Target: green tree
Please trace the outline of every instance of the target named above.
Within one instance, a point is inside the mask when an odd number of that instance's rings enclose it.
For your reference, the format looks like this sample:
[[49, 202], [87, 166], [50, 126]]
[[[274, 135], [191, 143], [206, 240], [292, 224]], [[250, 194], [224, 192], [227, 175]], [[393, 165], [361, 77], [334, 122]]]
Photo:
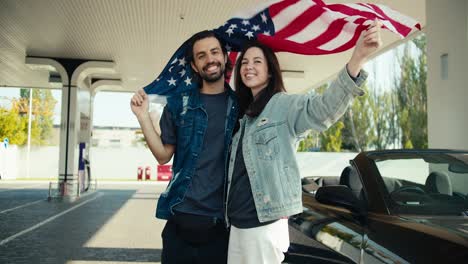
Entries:
[[[301, 152], [305, 152], [309, 151], [313, 149], [319, 149], [322, 151], [330, 151], [337, 152], [341, 150], [342, 139], [341, 132], [344, 126], [343, 122], [338, 121], [325, 131], [319, 133], [315, 131], [310, 131], [303, 137], [299, 143], [297, 151]], [[313, 91], [318, 94], [323, 94], [327, 88], [329, 84], [324, 84]]]
[[308, 134], [303, 137], [299, 143], [297, 150], [299, 152], [307, 152], [318, 148], [318, 136], [316, 132], [312, 131], [311, 130]]
[[[32, 113], [31, 132], [31, 141], [33, 145], [43, 145], [48, 144], [52, 135], [53, 123], [53, 111], [57, 101], [53, 97], [51, 91], [48, 89], [33, 89]], [[17, 105], [18, 111], [23, 118], [27, 120], [29, 117], [29, 103], [30, 89], [20, 89], [20, 95], [22, 97], [18, 100]], [[26, 125], [26, 134], [28, 128]]]
[[[405, 148], [414, 148], [423, 149], [428, 147], [427, 128], [427, 88], [426, 84], [427, 76], [426, 47], [426, 37], [422, 35], [409, 43], [405, 44], [403, 55], [400, 60], [401, 74], [397, 80], [395, 80], [396, 86], [396, 93], [398, 101], [398, 106], [397, 117], [398, 123], [401, 129], [401, 145]], [[411, 44], [418, 50], [418, 55], [417, 59], [413, 59], [411, 52]]]
[[[361, 151], [371, 148], [380, 149], [387, 149], [392, 147], [415, 148], [427, 148], [427, 92], [426, 85], [427, 73], [426, 50], [426, 37], [422, 35], [403, 46], [404, 54], [399, 54], [396, 48], [395, 54], [399, 61], [401, 72], [394, 80], [394, 87], [385, 87], [385, 89], [378, 89], [366, 85], [362, 88], [367, 91], [365, 95], [356, 98], [343, 117], [333, 126], [318, 136], [321, 151], [338, 151], [342, 149]], [[306, 151], [317, 144], [317, 135], [309, 134], [299, 145], [298, 151]], [[328, 85], [324, 85], [314, 90], [321, 95]], [[341, 142], [341, 148], [336, 146]]]
[[321, 148], [320, 149], [321, 151], [332, 152], [337, 152], [341, 151], [342, 139], [342, 130], [344, 127], [344, 125], [342, 121], [337, 121], [337, 122], [325, 131], [323, 131], [320, 135]]
[[0, 139], [8, 138], [11, 144], [17, 145], [21, 145], [25, 144], [27, 137], [27, 133], [25, 133], [26, 122], [19, 116], [18, 110], [13, 108], [11, 109], [7, 109], [0, 106]]
[[374, 125], [374, 135], [373, 139], [372, 144], [377, 150], [387, 149], [395, 145], [398, 139], [398, 131], [399, 127], [397, 124], [397, 116], [396, 109], [395, 96], [392, 91], [388, 91], [378, 94], [374, 88], [371, 97], [375, 99], [371, 100], [370, 101], [371, 110], [372, 114], [372, 122]]
[[355, 98], [353, 103], [349, 109], [348, 109], [343, 118], [344, 127], [343, 132], [343, 147], [356, 151], [363, 151], [367, 149], [369, 145], [374, 139], [374, 125], [371, 121], [372, 117], [372, 99], [369, 95], [367, 85], [363, 85], [363, 89], [366, 91], [365, 95], [361, 96]]
[[[320, 142], [320, 147], [319, 145], [321, 151], [337, 152], [341, 151], [342, 139], [342, 130], [344, 127], [343, 121], [339, 120], [326, 130], [318, 134], [319, 135], [314, 134], [310, 135], [310, 142], [317, 142], [317, 136]], [[325, 84], [317, 88], [313, 91], [319, 94], [323, 94], [327, 88], [329, 84]]]

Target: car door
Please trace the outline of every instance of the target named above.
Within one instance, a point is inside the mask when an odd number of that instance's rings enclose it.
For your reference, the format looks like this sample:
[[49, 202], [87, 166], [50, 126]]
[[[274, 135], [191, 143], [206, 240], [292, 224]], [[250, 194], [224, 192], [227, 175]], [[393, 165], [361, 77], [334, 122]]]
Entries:
[[363, 247], [363, 253], [362, 257], [363, 263], [369, 264], [380, 263], [402, 263], [400, 264], [411, 263], [404, 259], [394, 252], [391, 251], [390, 246], [394, 248], [399, 247], [404, 247], [405, 245], [401, 243], [401, 240], [395, 237], [401, 237], [398, 230], [398, 233], [392, 228], [384, 222], [372, 219], [372, 217], [369, 218], [368, 226], [365, 231]]
[[291, 244], [288, 259], [288, 263], [310, 263], [321, 260], [317, 263], [361, 263], [361, 253], [364, 236], [363, 229], [360, 225], [347, 210], [323, 205], [317, 202], [312, 194], [308, 194], [304, 193], [303, 198], [304, 211], [300, 214], [289, 218]]

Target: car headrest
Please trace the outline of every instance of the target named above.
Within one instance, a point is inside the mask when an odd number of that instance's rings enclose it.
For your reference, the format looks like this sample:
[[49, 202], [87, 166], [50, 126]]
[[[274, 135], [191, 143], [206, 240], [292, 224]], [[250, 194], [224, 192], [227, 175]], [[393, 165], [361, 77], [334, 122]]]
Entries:
[[351, 166], [347, 166], [342, 172], [340, 177], [340, 181], [339, 184], [348, 186], [353, 192], [356, 196], [356, 197], [360, 197], [360, 195], [362, 188], [362, 183], [355, 169]]
[[430, 193], [437, 193], [441, 194], [452, 195], [452, 185], [449, 177], [445, 173], [437, 171], [432, 171], [434, 172], [431, 172], [426, 180], [425, 187], [426, 185], [426, 190]]

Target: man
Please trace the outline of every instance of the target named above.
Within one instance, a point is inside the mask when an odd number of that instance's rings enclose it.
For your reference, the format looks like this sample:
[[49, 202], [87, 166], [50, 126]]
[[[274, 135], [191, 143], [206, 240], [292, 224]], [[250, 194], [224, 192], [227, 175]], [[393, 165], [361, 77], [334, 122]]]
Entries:
[[233, 92], [225, 82], [226, 68], [230, 68], [227, 51], [212, 31], [202, 31], [191, 37], [187, 56], [195, 73], [200, 80], [201, 88], [168, 98], [160, 121], [161, 135], [156, 134], [148, 113], [148, 98], [143, 89], [136, 92], [131, 101], [131, 109], [137, 117], [148, 145], [159, 164], [168, 163], [173, 155], [173, 177], [166, 190], [159, 198], [156, 217], [168, 220], [162, 234], [163, 244], [162, 263], [227, 263], [228, 231], [224, 224], [223, 209], [226, 181], [225, 172], [228, 150], [238, 113], [237, 101]]

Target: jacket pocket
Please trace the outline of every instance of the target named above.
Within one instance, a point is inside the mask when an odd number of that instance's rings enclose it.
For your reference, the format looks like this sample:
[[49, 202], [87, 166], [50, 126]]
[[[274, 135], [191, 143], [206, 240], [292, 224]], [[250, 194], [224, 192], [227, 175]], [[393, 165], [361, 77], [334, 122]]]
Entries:
[[278, 157], [279, 149], [278, 136], [277, 131], [275, 125], [261, 130], [254, 133], [254, 141], [257, 154], [260, 159], [267, 160], [276, 160]]

